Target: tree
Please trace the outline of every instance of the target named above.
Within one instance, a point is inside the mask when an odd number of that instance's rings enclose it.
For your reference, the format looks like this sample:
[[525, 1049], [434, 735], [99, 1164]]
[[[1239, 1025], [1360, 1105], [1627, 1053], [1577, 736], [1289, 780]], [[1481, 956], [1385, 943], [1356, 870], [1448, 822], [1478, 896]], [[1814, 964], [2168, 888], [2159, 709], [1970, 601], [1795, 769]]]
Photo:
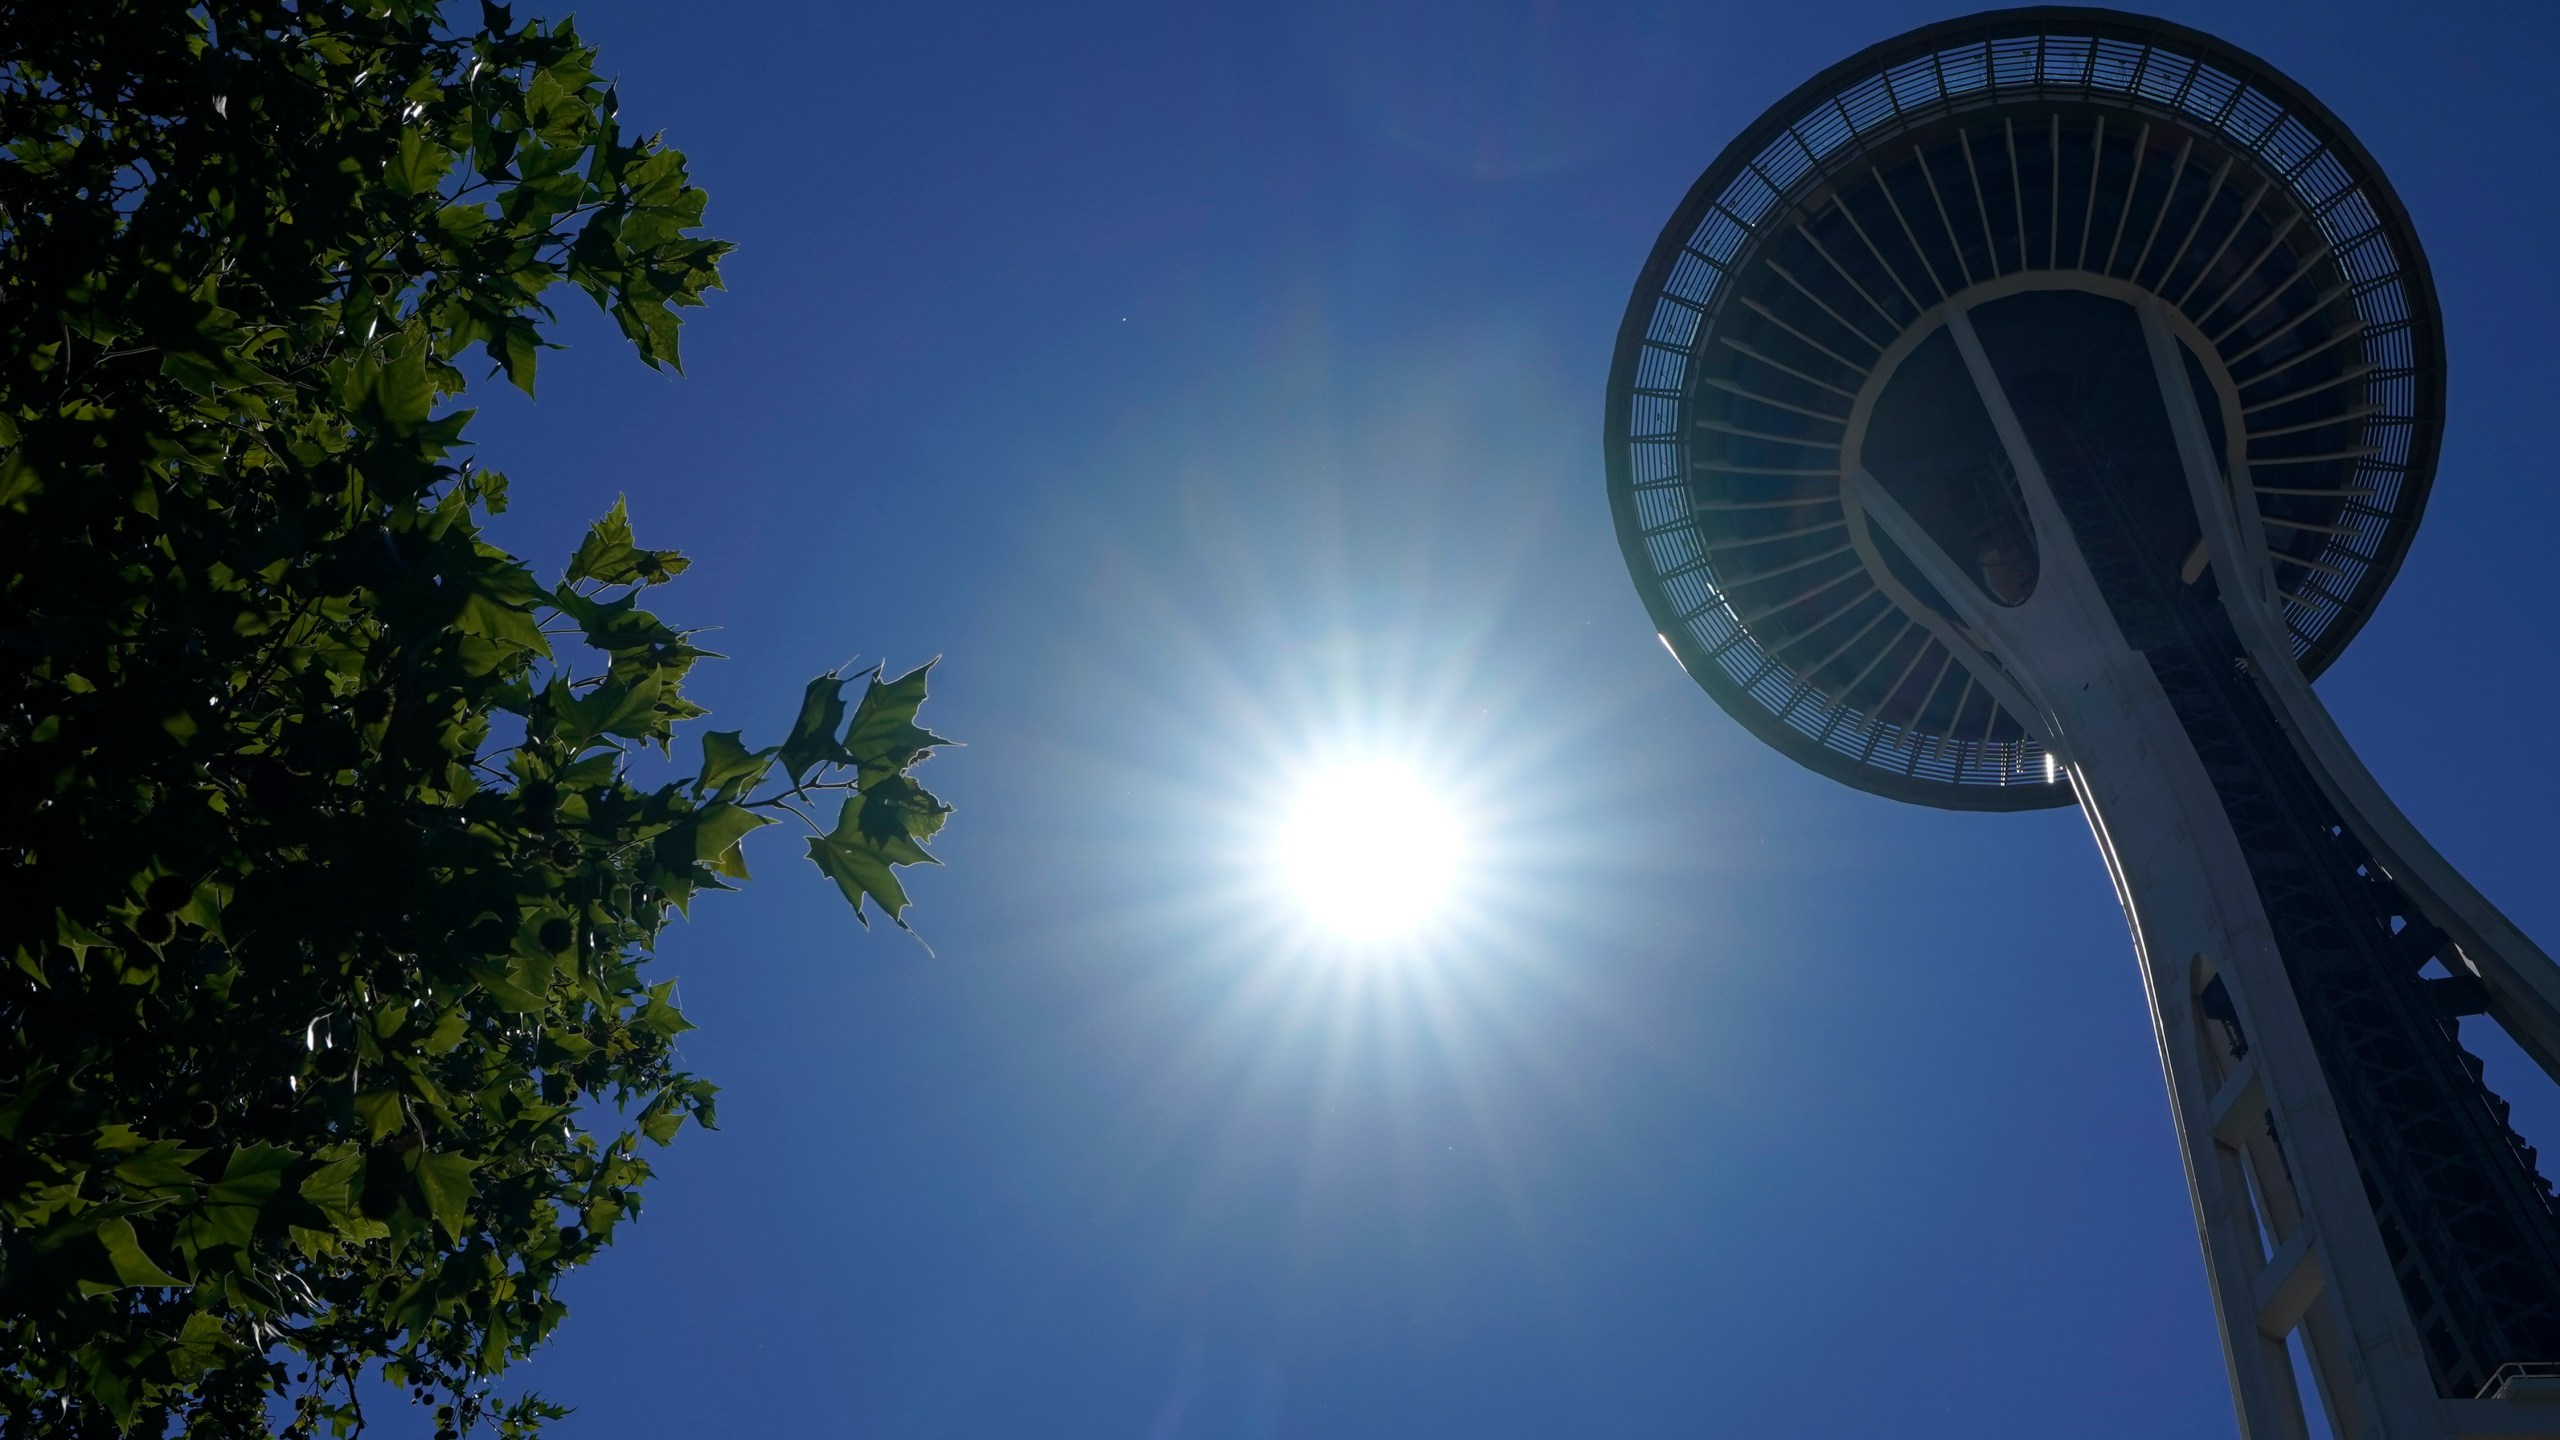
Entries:
[[618, 503], [549, 586], [480, 534], [507, 481], [459, 454], [470, 412], [446, 407], [479, 361], [530, 393], [556, 283], [592, 296], [650, 367], [676, 368], [679, 310], [701, 303], [729, 246], [697, 234], [704, 202], [677, 151], [626, 133], [578, 35], [485, 5], [476, 26], [447, 25], [433, 0], [0, 0], [0, 808], [0, 1412], [9, 1436], [348, 1434], [375, 1377], [435, 1406], [435, 1431], [529, 1433], [558, 1408], [491, 1387], [560, 1323], [559, 1284], [638, 1210], [650, 1142], [712, 1118], [713, 1086], [681, 1070], [673, 1042], [689, 1026], [646, 962], [672, 910], [746, 875], [741, 840], [786, 811], [809, 824], [808, 854], [852, 902], [904, 924], [899, 878], [948, 813], [909, 773], [940, 740], [915, 724], [927, 673], [818, 676], [780, 745], [709, 732], [684, 782], [645, 780], [697, 708], [681, 685], [705, 650], [637, 602], [686, 562], [638, 544]]

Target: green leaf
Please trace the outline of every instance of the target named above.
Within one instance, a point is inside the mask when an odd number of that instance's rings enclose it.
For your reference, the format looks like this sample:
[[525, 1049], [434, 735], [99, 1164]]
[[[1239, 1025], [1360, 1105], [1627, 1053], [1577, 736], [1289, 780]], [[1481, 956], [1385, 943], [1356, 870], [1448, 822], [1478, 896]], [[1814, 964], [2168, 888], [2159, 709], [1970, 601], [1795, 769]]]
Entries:
[[402, 132], [397, 155], [385, 168], [384, 179], [391, 188], [404, 195], [418, 195], [433, 189], [440, 183], [453, 161], [451, 153], [415, 127]]
[[707, 807], [694, 819], [695, 860], [712, 865], [721, 873], [745, 879], [744, 862], [739, 857], [740, 843], [747, 834], [773, 822], [771, 818], [732, 803], [720, 802]]
[[653, 738], [663, 727], [656, 719], [663, 688], [653, 679], [628, 682], [608, 678], [565, 708], [574, 735], [582, 739], [602, 735], [614, 735], [635, 739]]
[[533, 396], [539, 351], [546, 347], [534, 326], [522, 317], [511, 315], [496, 320], [483, 343], [485, 352], [502, 368], [509, 381], [528, 396]]
[[679, 1132], [685, 1112], [662, 1099], [645, 1108], [639, 1119], [639, 1129], [645, 1137], [660, 1145], [669, 1144]]
[[863, 833], [881, 843], [885, 852], [903, 863], [936, 863], [915, 843], [937, 834], [947, 819], [951, 809], [905, 775], [892, 775], [861, 792], [861, 826]]
[[207, 1204], [185, 1218], [179, 1226], [179, 1248], [182, 1255], [199, 1263], [203, 1252], [225, 1247], [245, 1249], [253, 1244], [259, 1211], [253, 1206], [227, 1204]]
[[512, 954], [502, 959], [475, 966], [470, 973], [502, 1011], [514, 1014], [534, 1013], [545, 1009], [549, 969], [547, 964], [527, 956]]
[[568, 564], [565, 579], [572, 584], [595, 579], [609, 584], [619, 583], [633, 572], [634, 537], [628, 520], [627, 497], [619, 497], [611, 511], [592, 525]]
[[281, 1189], [287, 1172], [300, 1158], [292, 1150], [270, 1145], [256, 1145], [235, 1150], [226, 1164], [223, 1178], [208, 1189], [208, 1199], [222, 1203], [245, 1206], [255, 1210]]
[[691, 563], [678, 552], [637, 548], [628, 519], [627, 497], [619, 497], [613, 510], [593, 525], [569, 563], [565, 578], [570, 585], [591, 580], [607, 585], [658, 584], [683, 572]]
[[449, 1053], [461, 1043], [467, 1032], [468, 1018], [461, 1007], [456, 1006], [443, 1012], [422, 1046], [427, 1055], [440, 1055]]
[[541, 631], [538, 618], [527, 608], [484, 593], [474, 593], [466, 599], [454, 627], [462, 633], [478, 636], [535, 654], [548, 653], [548, 643]]
[[340, 1233], [352, 1234], [367, 1221], [360, 1208], [364, 1162], [363, 1154], [353, 1144], [334, 1146], [321, 1154], [330, 1157], [300, 1184], [297, 1192], [319, 1210]]
[[14, 448], [0, 455], [0, 507], [24, 513], [27, 500], [43, 491], [43, 482], [33, 461], [22, 448]]
[[201, 1182], [185, 1167], [206, 1152], [199, 1149], [185, 1149], [174, 1141], [159, 1141], [119, 1164], [114, 1169], [115, 1178], [130, 1192], [144, 1196], [193, 1195]]
[[885, 684], [876, 668], [844, 736], [842, 748], [847, 758], [858, 767], [858, 783], [866, 787], [908, 768], [927, 748], [954, 743], [919, 727], [914, 720], [926, 695], [927, 678], [936, 661], [929, 662]]
[[805, 687], [802, 705], [791, 731], [777, 753], [786, 775], [796, 787], [816, 765], [842, 759], [842, 751], [835, 733], [844, 720], [847, 705], [841, 695], [849, 679], [830, 673], [815, 678]]
[[398, 434], [413, 431], [426, 423], [437, 393], [428, 372], [425, 347], [413, 346], [380, 366], [371, 388], [380, 419]]
[[935, 862], [905, 836], [881, 837], [866, 833], [862, 821], [862, 800], [857, 797], [846, 801], [831, 832], [808, 839], [808, 854], [819, 870], [836, 883], [864, 924], [868, 923], [864, 910], [865, 899], [877, 904], [893, 922], [907, 928], [900, 915], [910, 902], [894, 873], [894, 866]]
[[534, 607], [545, 595], [528, 570], [499, 551], [475, 555], [453, 566], [446, 577], [448, 583], [459, 588], [465, 596], [453, 624], [456, 631], [488, 643], [466, 653], [466, 669], [473, 674], [487, 674], [506, 664], [516, 655], [549, 655], [550, 649]]
[[364, 1122], [368, 1138], [378, 1142], [401, 1130], [408, 1122], [397, 1091], [377, 1090], [357, 1095], [353, 1103], [358, 1116]]
[[670, 980], [647, 987], [647, 1003], [632, 1017], [631, 1026], [665, 1040], [670, 1040], [695, 1028], [683, 1015], [673, 999], [674, 982]]
[[413, 1153], [413, 1170], [430, 1214], [456, 1241], [464, 1235], [468, 1220], [468, 1207], [476, 1191], [471, 1176], [479, 1161], [471, 1157], [456, 1153], [434, 1153], [419, 1151]]
[[178, 1341], [168, 1353], [172, 1369], [181, 1379], [192, 1378], [214, 1368], [227, 1357], [243, 1348], [230, 1338], [221, 1319], [211, 1312], [200, 1310], [189, 1315], [180, 1330]]
[[732, 801], [753, 790], [769, 770], [777, 753], [774, 749], [750, 751], [743, 744], [741, 731], [712, 731], [702, 736], [703, 766], [695, 786], [697, 794]]
[[175, 1287], [184, 1285], [184, 1281], [162, 1269], [143, 1252], [131, 1220], [119, 1216], [100, 1223], [95, 1233], [105, 1250], [119, 1283], [127, 1287]]

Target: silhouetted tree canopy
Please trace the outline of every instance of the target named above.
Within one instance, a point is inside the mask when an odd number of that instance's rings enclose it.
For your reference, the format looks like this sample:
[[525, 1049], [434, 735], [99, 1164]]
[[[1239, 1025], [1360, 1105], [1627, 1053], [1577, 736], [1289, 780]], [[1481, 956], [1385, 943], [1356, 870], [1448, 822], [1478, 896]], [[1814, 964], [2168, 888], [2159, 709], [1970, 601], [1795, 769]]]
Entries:
[[457, 453], [470, 415], [448, 404], [483, 363], [529, 392], [560, 282], [601, 304], [649, 367], [675, 367], [679, 314], [715, 286], [727, 244], [697, 235], [705, 201], [677, 152], [623, 131], [594, 54], [567, 25], [517, 24], [503, 7], [450, 26], [430, 0], [0, 2], [0, 873], [0, 1422], [9, 1436], [348, 1434], [395, 1385], [434, 1407], [432, 1429], [528, 1432], [558, 1409], [491, 1389], [562, 1320], [558, 1286], [636, 1211], [649, 1167], [638, 1146], [711, 1118], [713, 1086], [681, 1070], [673, 1045], [688, 1023], [645, 963], [671, 911], [745, 873], [739, 842], [786, 811], [807, 822], [809, 854], [855, 905], [902, 915], [899, 879], [947, 813], [908, 773], [940, 741], [914, 723], [926, 673], [819, 676], [783, 744], [751, 750], [735, 731], [705, 734], [696, 778], [655, 784], [633, 762], [701, 712], [681, 691], [701, 648], [637, 602], [686, 562], [638, 544], [619, 504], [549, 584], [481, 536], [508, 482]]

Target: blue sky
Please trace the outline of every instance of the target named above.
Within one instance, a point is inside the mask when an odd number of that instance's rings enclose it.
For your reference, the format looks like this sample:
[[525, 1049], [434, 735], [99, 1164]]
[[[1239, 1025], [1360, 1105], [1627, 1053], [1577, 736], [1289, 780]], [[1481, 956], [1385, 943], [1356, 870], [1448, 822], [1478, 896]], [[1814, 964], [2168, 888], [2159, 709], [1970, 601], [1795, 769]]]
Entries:
[[[664, 950], [694, 1019], [687, 1060], [724, 1085], [723, 1128], [666, 1150], [645, 1218], [571, 1293], [573, 1318], [525, 1378], [578, 1409], [564, 1436], [1278, 1438], [2230, 1436], [2234, 1425], [2125, 926], [2076, 812], [1986, 818], [1900, 807], [1800, 772], [1720, 714], [1661, 651], [1621, 570], [1601, 483], [1600, 404], [1614, 329], [1657, 226], [1729, 136], [1822, 65], [1951, 10], [1908, 3], [965, 7], [619, 3], [580, 17], [620, 78], [626, 118], [687, 150], [735, 256], [727, 291], [686, 325], [687, 379], [652, 377], [574, 308], [533, 406], [490, 387], [473, 436], [518, 496], [500, 537], [545, 564], [626, 491], [643, 539], [696, 557], [665, 612], [721, 629], [699, 692], [722, 726], [777, 736], [806, 677], [852, 656], [945, 660], [927, 718], [969, 744], [930, 767], [958, 813], [914, 915], [936, 952], [854, 923], [786, 841], [750, 849], [755, 885], [701, 904]], [[2390, 601], [2321, 688], [2374, 769], [2447, 853], [2533, 934], [2560, 940], [2548, 719], [2560, 710], [2546, 541], [2560, 521], [2546, 438], [2560, 310], [2547, 104], [2560, 12], [2525, 4], [2330, 3], [2170, 6], [2285, 69], [2329, 102], [2394, 175], [2427, 243], [2448, 313], [2453, 419], [2432, 509]], [[1398, 966], [1313, 958], [1234, 863], [1306, 757], [1364, 742], [1402, 751], [1465, 800], [1483, 863], [1467, 921]]]

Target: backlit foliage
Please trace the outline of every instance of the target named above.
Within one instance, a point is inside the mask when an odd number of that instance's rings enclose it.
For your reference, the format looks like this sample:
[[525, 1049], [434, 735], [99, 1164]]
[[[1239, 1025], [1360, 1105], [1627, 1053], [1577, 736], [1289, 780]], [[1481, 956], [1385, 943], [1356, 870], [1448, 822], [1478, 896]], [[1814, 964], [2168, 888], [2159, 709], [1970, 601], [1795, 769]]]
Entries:
[[677, 152], [623, 130], [593, 53], [566, 25], [521, 24], [495, 6], [456, 26], [424, 1], [0, 3], [0, 875], [0, 1427], [13, 1436], [345, 1434], [397, 1387], [432, 1407], [426, 1429], [528, 1431], [556, 1410], [491, 1388], [561, 1322], [558, 1286], [635, 1212], [649, 1167], [639, 1146], [711, 1117], [712, 1086], [679, 1068], [675, 996], [645, 963], [671, 912], [745, 874], [741, 839], [787, 812], [808, 822], [810, 855], [857, 908], [905, 909], [897, 876], [947, 813], [908, 773], [938, 740], [914, 724], [926, 675], [820, 676], [781, 745], [707, 734], [695, 779], [645, 783], [631, 761], [701, 713], [680, 687], [703, 650], [638, 602], [686, 562], [636, 543], [619, 504], [550, 584], [481, 536], [507, 481], [461, 455], [465, 372], [487, 369], [531, 391], [552, 295], [585, 291], [651, 367], [675, 367], [679, 311], [700, 303], [728, 246], [696, 234], [705, 202]]

